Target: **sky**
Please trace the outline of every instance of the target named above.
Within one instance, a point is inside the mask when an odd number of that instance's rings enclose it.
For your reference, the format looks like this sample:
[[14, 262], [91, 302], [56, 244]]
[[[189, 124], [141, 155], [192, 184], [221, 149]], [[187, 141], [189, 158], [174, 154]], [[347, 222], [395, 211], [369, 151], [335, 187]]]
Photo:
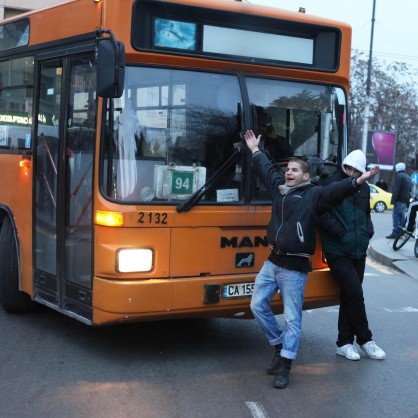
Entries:
[[[399, 61], [418, 68], [418, 0], [375, 0], [375, 16], [373, 46], [373, 56], [383, 62]], [[352, 40], [352, 48], [365, 53], [369, 57], [371, 35], [373, 8], [373, 0], [248, 0], [241, 0], [245, 2], [274, 7], [298, 12], [299, 7], [304, 7], [307, 14], [319, 16], [347, 23], [351, 25], [353, 31]]]

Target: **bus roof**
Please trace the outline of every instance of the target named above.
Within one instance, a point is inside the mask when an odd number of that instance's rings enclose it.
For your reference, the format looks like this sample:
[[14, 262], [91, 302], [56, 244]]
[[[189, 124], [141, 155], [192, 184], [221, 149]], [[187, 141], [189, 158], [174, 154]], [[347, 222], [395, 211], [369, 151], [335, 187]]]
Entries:
[[[268, 6], [258, 5], [238, 0], [164, 0], [168, 3], [175, 3], [187, 5], [191, 5], [215, 9], [222, 9], [241, 13], [254, 14], [303, 22], [307, 22], [324, 25], [351, 28], [349, 24], [343, 22], [301, 12]], [[75, 4], [78, 7], [88, 6], [90, 4], [98, 6], [101, 3], [108, 7], [112, 7], [111, 2], [117, 7], [122, 9], [122, 3], [132, 4], [135, 0], [109, 0], [97, 2], [93, 0], [68, 0], [66, 1], [59, 1], [55, 4], [48, 6], [23, 13], [4, 20], [0, 23], [5, 23], [19, 19], [23, 17], [46, 13], [60, 7], [66, 7], [71, 4]], [[55, 22], [61, 26], [63, 22]]]
[[[159, 57], [151, 50], [145, 50], [134, 46], [132, 16], [137, 5], [154, 3], [150, 0], [109, 0], [98, 2], [91, 0], [71, 0], [40, 9], [25, 13], [2, 22], [3, 24], [27, 17], [30, 21], [29, 42], [24, 45], [32, 46], [68, 38], [72, 38], [89, 35], [93, 41], [96, 29], [100, 28], [112, 30], [116, 38], [124, 43], [127, 62], [137, 60], [137, 54], [142, 54], [143, 62], [153, 63], [158, 61]], [[343, 63], [329, 70], [342, 78], [341, 83], [346, 84], [348, 79], [351, 48], [351, 28], [348, 24], [299, 12], [252, 4], [247, 2], [232, 0], [159, 0], [154, 2], [164, 6], [163, 10], [171, 4], [186, 7], [192, 6], [200, 9], [200, 15], [203, 9], [240, 14], [244, 16], [254, 16], [254, 21], [264, 19], [263, 26], [267, 30], [274, 29], [274, 20], [281, 20], [288, 29], [293, 21], [298, 28], [292, 32], [303, 38], [305, 35], [304, 28], [308, 26], [315, 31], [314, 27], [341, 33], [340, 42], [336, 51]], [[248, 62], [245, 70], [261, 72], [267, 75], [271, 74], [275, 71], [272, 63], [263, 63], [264, 69], [254, 67], [255, 62]], [[167, 65], [183, 65], [186, 61], [196, 59], [190, 56], [180, 62], [174, 54], [168, 55], [165, 61]], [[207, 60], [199, 64], [195, 61], [193, 65], [218, 69], [220, 61]], [[226, 58], [223, 68], [236, 68], [236, 64]], [[285, 69], [283, 75], [292, 77], [296, 74]], [[246, 64], [242, 61], [243, 69]], [[303, 71], [309, 71], [308, 67]]]

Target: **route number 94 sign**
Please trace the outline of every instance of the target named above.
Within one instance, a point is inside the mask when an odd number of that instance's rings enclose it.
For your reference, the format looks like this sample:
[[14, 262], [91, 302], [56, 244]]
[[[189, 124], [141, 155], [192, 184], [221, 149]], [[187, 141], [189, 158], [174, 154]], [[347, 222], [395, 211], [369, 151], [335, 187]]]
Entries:
[[193, 182], [194, 172], [173, 172], [172, 181], [172, 194], [191, 194], [193, 187]]

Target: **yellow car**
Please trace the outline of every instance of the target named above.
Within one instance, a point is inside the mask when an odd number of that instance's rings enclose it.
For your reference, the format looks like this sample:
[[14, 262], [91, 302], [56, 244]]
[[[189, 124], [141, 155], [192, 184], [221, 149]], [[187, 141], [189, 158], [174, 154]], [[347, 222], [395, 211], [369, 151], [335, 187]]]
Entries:
[[375, 185], [369, 183], [370, 193], [370, 207], [379, 213], [383, 212], [387, 209], [393, 209], [393, 204], [390, 203], [392, 195], [391, 193], [387, 192]]

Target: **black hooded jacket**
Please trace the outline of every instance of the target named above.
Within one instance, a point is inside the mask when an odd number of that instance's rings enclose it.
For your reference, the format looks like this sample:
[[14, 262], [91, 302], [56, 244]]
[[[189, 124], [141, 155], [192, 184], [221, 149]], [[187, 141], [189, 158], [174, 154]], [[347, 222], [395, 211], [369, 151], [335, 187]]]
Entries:
[[391, 204], [395, 204], [397, 202], [405, 203], [409, 203], [410, 199], [411, 179], [405, 171], [397, 171], [395, 178], [395, 182], [393, 187], [392, 192]]
[[340, 203], [347, 197], [355, 193], [357, 189], [355, 178], [350, 177], [340, 182], [334, 183], [324, 187], [315, 185], [311, 183], [304, 183], [291, 189], [287, 194], [283, 195], [279, 190], [279, 186], [285, 184], [284, 174], [274, 166], [262, 152], [255, 152], [252, 158], [253, 166], [257, 175], [270, 193], [273, 201], [272, 206], [271, 218], [267, 230], [268, 243], [272, 246], [274, 251], [286, 256], [292, 256], [307, 257], [315, 252], [316, 244], [316, 230], [319, 215], [328, 211], [331, 207]]

